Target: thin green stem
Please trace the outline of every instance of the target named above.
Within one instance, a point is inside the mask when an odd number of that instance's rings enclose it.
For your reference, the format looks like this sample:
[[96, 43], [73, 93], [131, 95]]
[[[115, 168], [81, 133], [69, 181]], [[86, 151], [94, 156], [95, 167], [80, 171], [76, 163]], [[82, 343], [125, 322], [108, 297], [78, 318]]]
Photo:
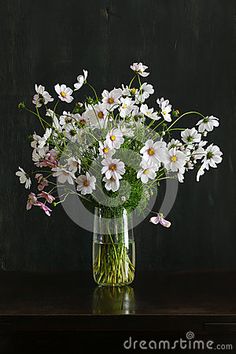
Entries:
[[139, 84], [141, 89], [141, 93], [142, 95], [142, 90], [141, 86], [142, 86], [141, 80], [139, 75], [137, 75]]
[[185, 116], [193, 114], [201, 116], [203, 118], [204, 118], [206, 117], [199, 112], [195, 111], [190, 111], [185, 113], [184, 113], [173, 122], [167, 129], [166, 131], [165, 129], [165, 132], [169, 131], [172, 127], [173, 126], [182, 118]]
[[37, 106], [37, 103], [35, 109], [36, 107], [36, 111], [41, 124], [44, 130], [45, 130], [45, 126], [44, 126], [42, 117], [40, 115], [39, 110]]
[[24, 109], [34, 115], [38, 118], [43, 129], [45, 130], [45, 128], [42, 122], [43, 122], [49, 126], [51, 127], [51, 125], [39, 115], [33, 111], [29, 109], [26, 107], [24, 107]]
[[130, 89], [133, 82], [137, 75], [135, 75], [131, 80], [128, 87]]
[[90, 87], [94, 94], [97, 101], [99, 101], [97, 93], [95, 89], [90, 83], [86, 81], [86, 84]]
[[146, 129], [149, 129], [155, 122], [155, 120], [153, 120], [148, 124], [150, 125], [147, 125]]
[[156, 129], [157, 128], [165, 122], [164, 118], [161, 122], [154, 127]]
[[60, 101], [59, 98], [54, 106], [54, 109], [53, 110], [56, 115], [56, 113], [55, 112], [58, 105]]
[[168, 132], [173, 131], [183, 131], [187, 129], [185, 128], [171, 128], [173, 129], [169, 129]]

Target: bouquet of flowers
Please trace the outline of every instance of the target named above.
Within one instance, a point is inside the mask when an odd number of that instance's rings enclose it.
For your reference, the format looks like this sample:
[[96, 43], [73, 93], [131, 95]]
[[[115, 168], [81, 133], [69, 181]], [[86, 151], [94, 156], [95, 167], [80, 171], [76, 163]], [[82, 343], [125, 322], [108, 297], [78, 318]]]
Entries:
[[[195, 111], [181, 112], [173, 108], [169, 100], [162, 97], [156, 99], [156, 107], [151, 107], [146, 103], [150, 96], [154, 94], [154, 87], [146, 81], [148, 67], [140, 63], [133, 63], [130, 67], [134, 74], [128, 85], [122, 85], [109, 91], [105, 90], [99, 95], [88, 79], [88, 71], [83, 69], [83, 74], [79, 75], [72, 88], [64, 84], [55, 84], [54, 97], [46, 91], [43, 85], [35, 85], [35, 93], [32, 101], [34, 109], [28, 108], [23, 101], [18, 107], [30, 112], [38, 119], [44, 133], [39, 136], [35, 131], [31, 137], [32, 159], [36, 170], [27, 173], [20, 167], [16, 174], [26, 189], [30, 189], [33, 181], [35, 191], [29, 193], [26, 208], [38, 207], [44, 211], [46, 215], [51, 216], [52, 207], [64, 202], [69, 195], [74, 194], [78, 195], [86, 206], [91, 209], [100, 205], [110, 217], [118, 213], [121, 208], [131, 211], [137, 208], [144, 210], [155, 188], [167, 178], [175, 178], [182, 183], [186, 172], [197, 169], [196, 177], [197, 181], [211, 167], [215, 168], [222, 160], [222, 153], [218, 146], [206, 141], [209, 132], [219, 125], [219, 119], [212, 115], [207, 116]], [[191, 115], [198, 118], [195, 126], [191, 128], [177, 127], [177, 123], [183, 118]], [[160, 224], [166, 227], [170, 227], [170, 222], [164, 219], [164, 215], [159, 211], [149, 220], [155, 224]], [[91, 90], [91, 95], [81, 102], [76, 99], [77, 93], [86, 84]], [[65, 104], [72, 105], [70, 109], [64, 110]]]

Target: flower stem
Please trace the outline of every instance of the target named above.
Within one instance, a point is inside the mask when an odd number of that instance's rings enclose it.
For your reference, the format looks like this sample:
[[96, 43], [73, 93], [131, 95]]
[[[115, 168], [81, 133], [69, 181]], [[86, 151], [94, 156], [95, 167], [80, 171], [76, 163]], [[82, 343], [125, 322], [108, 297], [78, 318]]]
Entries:
[[90, 83], [86, 81], [86, 84], [90, 87], [94, 94], [97, 101], [99, 101], [96, 90], [95, 89]]
[[[49, 126], [51, 127], [51, 125], [45, 120], [41, 117], [39, 113], [38, 114], [31, 110], [26, 107], [24, 107], [25, 110], [31, 113], [37, 117], [38, 118], [43, 129], [45, 130], [45, 126], [44, 126], [43, 122]], [[37, 111], [39, 110], [37, 109], [36, 109]]]
[[172, 127], [173, 126], [182, 118], [187, 115], [189, 115], [193, 114], [201, 116], [203, 118], [204, 118], [206, 117], [199, 112], [195, 111], [188, 111], [190, 112], [186, 112], [181, 115], [165, 130], [165, 132], [169, 131]]
[[136, 77], [136, 74], [131, 80], [128, 87], [130, 89], [133, 82]]

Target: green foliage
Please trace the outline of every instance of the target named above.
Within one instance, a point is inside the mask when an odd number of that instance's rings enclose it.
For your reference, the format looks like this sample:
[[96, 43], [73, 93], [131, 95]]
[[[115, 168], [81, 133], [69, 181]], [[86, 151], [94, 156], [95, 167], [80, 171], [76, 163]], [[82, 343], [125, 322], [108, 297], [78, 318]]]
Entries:
[[[120, 188], [117, 192], [107, 191], [104, 186], [104, 182], [102, 182], [102, 189], [103, 197], [106, 196], [105, 203], [103, 201], [100, 206], [99, 202], [93, 198], [93, 195], [87, 196], [86, 195], [86, 199], [81, 198], [82, 203], [87, 209], [93, 213], [95, 207], [100, 207], [102, 210], [104, 216], [109, 217], [117, 216], [122, 215], [124, 207], [129, 214], [135, 210], [139, 213], [142, 213], [146, 207], [152, 194], [152, 190], [157, 186], [151, 180], [148, 184], [143, 184], [140, 179], [137, 179], [137, 172], [132, 167], [126, 166], [126, 172], [123, 177]], [[112, 206], [112, 203], [115, 198], [118, 198], [118, 206]], [[98, 174], [97, 178], [101, 178], [101, 176], [99, 177], [100, 172], [98, 170]]]

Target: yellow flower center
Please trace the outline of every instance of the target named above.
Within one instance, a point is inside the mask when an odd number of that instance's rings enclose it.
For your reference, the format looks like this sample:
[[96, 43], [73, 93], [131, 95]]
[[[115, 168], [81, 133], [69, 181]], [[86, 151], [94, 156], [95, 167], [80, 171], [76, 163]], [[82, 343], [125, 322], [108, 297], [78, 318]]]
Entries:
[[110, 165], [109, 166], [109, 170], [114, 171], [116, 171], [117, 167], [116, 164], [112, 164]]
[[106, 153], [110, 152], [109, 151], [109, 149], [110, 148], [107, 147], [103, 148], [103, 152]]
[[175, 156], [174, 154], [171, 158], [172, 163], [173, 162], [176, 162], [177, 160], [176, 154]]
[[153, 156], [155, 154], [155, 150], [153, 148], [149, 148], [148, 150], [148, 154], [151, 156]]
[[116, 136], [115, 135], [111, 135], [110, 138], [110, 140], [115, 141], [116, 140]]
[[103, 119], [104, 117], [104, 115], [102, 111], [100, 111], [100, 113], [99, 111], [97, 115], [99, 119]]
[[109, 99], [108, 97], [108, 102], [109, 104], [113, 104], [114, 102], [114, 100], [111, 96]]
[[149, 170], [150, 169], [146, 169], [143, 171], [143, 174], [146, 174], [144, 175], [148, 174]]
[[83, 182], [83, 186], [86, 187], [90, 186], [89, 185], [89, 181], [88, 180], [84, 180]]
[[65, 98], [67, 94], [65, 93], [67, 92], [61, 91], [60, 95]]
[[123, 109], [126, 109], [127, 108], [127, 104], [125, 102], [122, 106]]

